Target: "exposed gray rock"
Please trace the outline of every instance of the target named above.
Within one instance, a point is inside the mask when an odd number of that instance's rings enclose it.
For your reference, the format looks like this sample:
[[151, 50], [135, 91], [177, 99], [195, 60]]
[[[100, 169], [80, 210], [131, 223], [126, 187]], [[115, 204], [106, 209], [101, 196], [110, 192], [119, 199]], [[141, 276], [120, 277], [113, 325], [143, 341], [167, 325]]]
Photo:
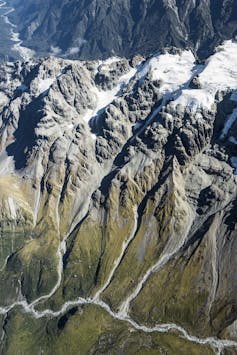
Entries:
[[[15, 302], [26, 302], [24, 307], [30, 312], [28, 303], [35, 301], [40, 310], [47, 310], [47, 317], [54, 317], [53, 309], [62, 309], [66, 303], [84, 297], [91, 301], [96, 293], [110, 308], [112, 314], [130, 316], [140, 324], [151, 326], [161, 322], [178, 323], [200, 338], [220, 335], [235, 338], [233, 323], [236, 319], [236, 219], [237, 186], [236, 181], [236, 101], [234, 96], [237, 86], [235, 81], [236, 71], [230, 60], [226, 63], [224, 80], [212, 76], [220, 55], [228, 56], [236, 50], [236, 42], [228, 41], [203, 66], [198, 65], [192, 53], [173, 49], [145, 60], [130, 62], [126, 59], [112, 58], [106, 61], [83, 62], [49, 58], [24, 63], [2, 64], [0, 70], [3, 79], [0, 83], [1, 102], [0, 153], [0, 229], [3, 247], [0, 251], [0, 307], [9, 306]], [[190, 84], [199, 72], [199, 85]]]
[[215, 46], [225, 39], [233, 38], [236, 34], [237, 16], [234, 0], [208, 0], [195, 1], [187, 0], [181, 1], [151, 0], [147, 1], [127, 0], [112, 2], [107, 0], [73, 1], [60, 0], [56, 1], [46, 0], [43, 7], [40, 1], [30, 0], [24, 1], [10, 0], [17, 11], [11, 14], [11, 19], [17, 23], [22, 37], [27, 45], [44, 55], [54, 51], [55, 53], [69, 56], [82, 59], [93, 59], [104, 58], [115, 55], [130, 57], [136, 54], [142, 54], [149, 55], [166, 46], [185, 47], [192, 47], [201, 58], [206, 57], [212, 52]]

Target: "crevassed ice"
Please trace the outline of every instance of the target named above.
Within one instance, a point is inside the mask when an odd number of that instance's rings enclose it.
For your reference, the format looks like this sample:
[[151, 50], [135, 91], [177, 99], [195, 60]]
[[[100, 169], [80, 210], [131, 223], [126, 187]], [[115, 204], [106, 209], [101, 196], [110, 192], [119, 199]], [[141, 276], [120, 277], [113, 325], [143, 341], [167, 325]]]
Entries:
[[[233, 90], [237, 89], [237, 42], [233, 40], [229, 40], [224, 42], [221, 46], [217, 47], [216, 52], [207, 60], [203, 69], [198, 76], [198, 78], [200, 85], [200, 89], [190, 89], [182, 91], [181, 95], [174, 101], [173, 105], [177, 105], [180, 104], [193, 110], [200, 108], [211, 109], [211, 107], [215, 102], [215, 96], [218, 91], [227, 91], [228, 89]], [[237, 100], [237, 94], [235, 91], [230, 99]]]
[[[103, 108], [110, 104], [118, 94], [122, 87], [127, 84], [132, 77], [137, 73], [138, 80], [141, 80], [150, 72], [152, 76], [152, 80], [160, 80], [162, 81], [160, 89], [161, 94], [171, 93], [179, 88], [190, 79], [195, 63], [195, 59], [191, 51], [184, 51], [179, 54], [172, 55], [168, 53], [155, 56], [147, 61], [143, 66], [138, 69], [133, 68], [119, 79], [118, 85], [111, 90], [106, 91], [100, 90], [96, 87], [93, 90], [97, 98], [97, 107], [93, 110], [88, 110], [83, 118], [87, 122]], [[103, 65], [109, 65], [119, 60], [116, 56], [103, 62]]]
[[182, 85], [190, 79], [195, 62], [195, 58], [191, 51], [183, 51], [183, 52], [175, 54], [166, 53], [157, 55], [148, 60], [141, 69], [138, 74], [138, 78], [141, 80], [149, 73], [151, 73], [151, 80], [157, 80], [161, 81], [161, 85], [160, 90], [165, 93], [174, 91], [178, 89]]
[[184, 107], [188, 107], [191, 111], [196, 111], [200, 108], [201, 108], [205, 107], [206, 109], [211, 110], [211, 108], [214, 102], [214, 99], [213, 94], [204, 89], [186, 89], [182, 90], [182, 93], [173, 103], [174, 106], [181, 105]]
[[179, 54], [170, 54], [168, 53], [152, 58], [148, 64], [148, 69], [152, 74], [151, 79], [161, 81], [160, 92], [166, 93], [171, 92], [178, 90], [180, 86], [185, 85], [190, 79], [192, 75], [192, 71], [195, 65], [195, 58], [191, 51], [184, 51]]
[[215, 91], [220, 90], [224, 90], [228, 88], [233, 89], [237, 89], [237, 42], [233, 40], [229, 40], [224, 42], [221, 46], [217, 47], [216, 53], [209, 58], [206, 62], [205, 70], [200, 74], [199, 79], [202, 87], [206, 87]]

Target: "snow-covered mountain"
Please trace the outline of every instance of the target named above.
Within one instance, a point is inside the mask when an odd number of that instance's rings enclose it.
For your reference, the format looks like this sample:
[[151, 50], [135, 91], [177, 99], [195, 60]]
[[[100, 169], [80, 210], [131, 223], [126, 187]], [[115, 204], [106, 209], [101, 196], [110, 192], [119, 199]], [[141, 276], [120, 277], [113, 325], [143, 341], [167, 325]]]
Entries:
[[[1, 64], [0, 69], [0, 261], [0, 321], [1, 353], [6, 354], [151, 354], [235, 354], [237, 349], [236, 317], [237, 301], [236, 257], [237, 163], [237, 42], [230, 40], [225, 42], [203, 63], [197, 62], [191, 50], [167, 49], [147, 58], [136, 56], [130, 60], [116, 56], [106, 60], [76, 61], [52, 58]], [[165, 4], [172, 7], [174, 1]]]
[[204, 58], [211, 54], [215, 46], [225, 39], [234, 38], [237, 33], [237, 13], [235, 0], [119, 0], [115, 1], [101, 0], [46, 0], [42, 1], [38, 0], [9, 0], [8, 3], [14, 6], [16, 11], [10, 14], [12, 20], [18, 27], [25, 44], [40, 54], [53, 53], [83, 59], [93, 59], [104, 58], [116, 55], [130, 57], [136, 54], [149, 55], [166, 46], [175, 46], [181, 48], [190, 47], [197, 51], [199, 58]]

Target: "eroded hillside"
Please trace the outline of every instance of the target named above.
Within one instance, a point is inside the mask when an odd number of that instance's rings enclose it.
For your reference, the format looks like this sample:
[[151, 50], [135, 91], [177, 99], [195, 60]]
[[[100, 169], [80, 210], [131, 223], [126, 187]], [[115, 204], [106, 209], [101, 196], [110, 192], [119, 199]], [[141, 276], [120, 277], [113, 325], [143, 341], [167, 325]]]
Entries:
[[168, 49], [150, 58], [135, 57], [130, 61], [117, 57], [104, 61], [82, 62], [51, 58], [34, 61], [2, 64], [0, 68], [1, 151], [0, 162], [1, 246], [0, 251], [0, 310], [2, 322], [1, 348], [3, 354], [62, 354], [66, 352], [72, 354], [133, 353], [148, 354], [234, 354], [236, 350], [236, 332], [237, 282], [236, 278], [237, 138], [237, 42], [227, 41], [203, 64], [197, 63], [191, 51]]

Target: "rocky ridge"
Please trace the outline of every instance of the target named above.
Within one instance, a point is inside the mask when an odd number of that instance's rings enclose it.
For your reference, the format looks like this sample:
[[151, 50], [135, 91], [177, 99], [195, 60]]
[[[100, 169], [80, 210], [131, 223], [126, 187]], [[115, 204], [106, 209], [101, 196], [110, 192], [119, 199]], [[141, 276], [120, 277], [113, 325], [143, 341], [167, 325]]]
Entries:
[[138, 53], [147, 56], [166, 46], [175, 46], [179, 48], [191, 48], [198, 53], [199, 58], [206, 58], [211, 54], [214, 48], [224, 40], [234, 38], [237, 34], [237, 16], [235, 0], [129, 0], [121, 0], [114, 2], [106, 0], [86, 0], [81, 1], [75, 0], [45, 0], [43, 6], [40, 0], [10, 0], [7, 2], [17, 10], [10, 14], [10, 18], [19, 28], [20, 36], [24, 41], [25, 45], [35, 50], [37, 54], [44, 55], [52, 54], [69, 56], [73, 58], [88, 59], [106, 58], [115, 55], [124, 56], [128, 58]]
[[[191, 51], [171, 48], [149, 58], [135, 57], [131, 60], [116, 57], [103, 61], [74, 61], [52, 58], [4, 64], [0, 66], [1, 153], [0, 158], [1, 247], [0, 252], [0, 313], [2, 317], [1, 351], [5, 354], [17, 353], [16, 349], [27, 354], [52, 353], [51, 346], [58, 347], [59, 354], [67, 349], [68, 337], [73, 340], [70, 350], [73, 355], [79, 347], [82, 354], [108, 352], [112, 343], [115, 350], [131, 354], [135, 351], [177, 354], [184, 350], [191, 354], [233, 354], [236, 349], [236, 317], [237, 299], [235, 239], [236, 234], [237, 106], [237, 45], [235, 41], [226, 41], [205, 64], [197, 63]], [[88, 329], [88, 315], [93, 319], [95, 329]], [[42, 340], [38, 340], [36, 334], [41, 327]], [[78, 322], [82, 337], [76, 338]], [[86, 339], [91, 332], [96, 334], [95, 338]], [[22, 324], [27, 324], [23, 333]]]

